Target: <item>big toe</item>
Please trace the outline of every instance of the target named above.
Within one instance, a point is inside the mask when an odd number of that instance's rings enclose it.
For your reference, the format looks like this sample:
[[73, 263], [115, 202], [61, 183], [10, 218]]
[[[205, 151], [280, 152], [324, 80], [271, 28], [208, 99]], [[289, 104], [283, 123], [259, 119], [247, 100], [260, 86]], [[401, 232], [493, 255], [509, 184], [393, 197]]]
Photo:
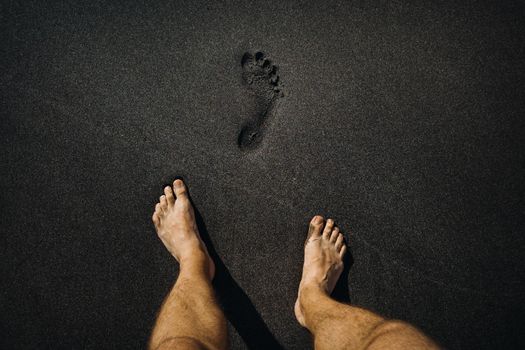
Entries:
[[175, 179], [173, 186], [175, 194], [177, 198], [177, 200], [180, 199], [187, 199], [187, 189], [184, 183], [181, 179], [177, 179], [176, 181]]
[[312, 219], [309, 225], [309, 229], [307, 239], [307, 241], [321, 237], [322, 227], [323, 229], [324, 220], [322, 216], [317, 215], [312, 218]]

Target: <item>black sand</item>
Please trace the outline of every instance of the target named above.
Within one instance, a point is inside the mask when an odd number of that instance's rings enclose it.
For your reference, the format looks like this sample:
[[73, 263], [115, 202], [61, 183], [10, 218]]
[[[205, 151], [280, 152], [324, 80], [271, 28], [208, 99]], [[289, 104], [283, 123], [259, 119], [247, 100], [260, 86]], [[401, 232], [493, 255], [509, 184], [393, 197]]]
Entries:
[[[1, 136], [0, 349], [144, 348], [157, 311], [178, 270], [156, 235], [149, 218], [163, 185], [180, 176], [185, 178], [214, 249], [221, 259], [217, 286], [231, 322], [232, 347], [305, 349], [311, 345], [309, 334], [294, 321], [293, 306], [300, 274], [307, 221], [316, 213], [335, 218], [344, 232], [352, 232], [354, 266], [338, 292], [349, 295], [353, 303], [414, 323], [449, 349], [522, 348], [524, 277], [524, 116], [525, 12], [522, 4], [498, 1], [481, 3], [418, 1], [373, 3], [327, 2], [153, 2], [149, 5], [110, 1], [76, 5], [4, 1], [1, 10], [0, 88]], [[243, 78], [242, 55], [262, 51], [276, 66], [282, 93], [265, 115], [266, 99], [254, 94]], [[239, 147], [241, 129], [264, 114], [264, 129], [253, 145]]]

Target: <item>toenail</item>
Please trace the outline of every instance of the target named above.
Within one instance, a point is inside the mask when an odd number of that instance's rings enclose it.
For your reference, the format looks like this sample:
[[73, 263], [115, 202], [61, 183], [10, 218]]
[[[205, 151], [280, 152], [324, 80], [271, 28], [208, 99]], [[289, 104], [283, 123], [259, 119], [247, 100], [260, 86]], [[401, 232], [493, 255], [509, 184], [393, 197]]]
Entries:
[[321, 224], [322, 222], [322, 218], [319, 216], [315, 216], [317, 217], [314, 217], [313, 223], [316, 224]]
[[174, 183], [177, 188], [178, 186], [178, 188], [182, 187], [182, 181], [180, 180], [176, 180]]

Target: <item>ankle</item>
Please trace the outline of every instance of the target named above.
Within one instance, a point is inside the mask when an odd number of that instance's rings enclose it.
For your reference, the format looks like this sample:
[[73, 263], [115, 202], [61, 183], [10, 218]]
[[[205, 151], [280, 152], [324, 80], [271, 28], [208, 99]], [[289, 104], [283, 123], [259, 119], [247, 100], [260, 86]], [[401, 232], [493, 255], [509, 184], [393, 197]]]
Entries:
[[180, 266], [179, 279], [192, 280], [204, 280], [211, 283], [213, 277], [210, 274], [210, 268], [208, 262], [199, 263], [190, 262], [183, 264], [181, 262]]
[[212, 276], [210, 276], [210, 266], [211, 262], [207, 253], [202, 247], [198, 247], [192, 251], [180, 257], [179, 261], [180, 267], [180, 276], [198, 276], [205, 275], [206, 279], [210, 279], [211, 281]]
[[333, 301], [328, 294], [325, 289], [318, 284], [302, 284], [299, 289], [298, 300], [299, 307], [304, 318], [304, 326], [312, 332], [314, 332], [316, 322], [312, 322], [320, 317], [317, 317], [325, 313], [325, 307], [331, 304]]
[[197, 238], [186, 241], [183, 245], [180, 245], [180, 249], [177, 256], [173, 255], [178, 260], [180, 264], [187, 264], [194, 263], [205, 260], [207, 256], [207, 252], [201, 242]]
[[302, 298], [305, 302], [308, 302], [308, 300], [315, 300], [321, 297], [325, 296], [329, 296], [325, 288], [323, 288], [320, 284], [316, 283], [308, 283], [302, 282], [299, 288], [299, 292], [300, 302]]

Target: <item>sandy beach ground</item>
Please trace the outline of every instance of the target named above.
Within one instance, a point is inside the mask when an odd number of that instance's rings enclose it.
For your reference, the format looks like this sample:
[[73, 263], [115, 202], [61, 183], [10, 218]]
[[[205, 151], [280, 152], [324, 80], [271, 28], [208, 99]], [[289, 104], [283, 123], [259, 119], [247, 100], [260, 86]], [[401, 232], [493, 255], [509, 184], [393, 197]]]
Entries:
[[334, 218], [351, 242], [354, 264], [338, 288], [339, 297], [384, 315], [409, 321], [450, 349], [523, 348], [524, 240], [524, 181], [525, 43], [524, 6], [508, 1], [487, 3], [418, 1], [368, 2], [328, 1], [209, 2], [197, 1], [94, 1], [84, 4], [6, 1], [1, 10], [0, 89], [1, 200], [0, 229], [0, 347], [6, 349], [69, 348], [144, 349], [159, 306], [177, 274], [177, 265], [156, 237], [150, 218], [163, 185], [182, 175], [188, 185], [209, 241], [220, 260], [217, 287], [229, 317], [232, 349], [310, 348], [311, 337], [295, 320], [293, 310], [300, 275], [307, 222], [315, 213]]

